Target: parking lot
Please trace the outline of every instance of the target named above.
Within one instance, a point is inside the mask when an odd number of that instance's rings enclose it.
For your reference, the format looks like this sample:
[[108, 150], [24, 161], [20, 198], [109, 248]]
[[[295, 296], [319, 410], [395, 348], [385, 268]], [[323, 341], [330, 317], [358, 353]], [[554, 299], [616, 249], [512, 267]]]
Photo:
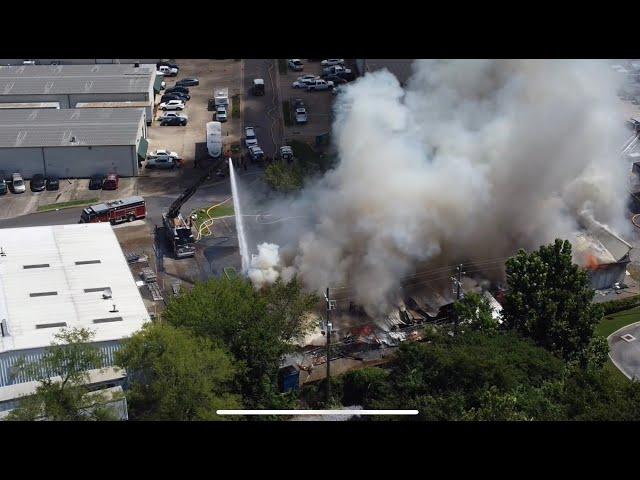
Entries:
[[330, 91], [313, 91], [309, 92], [304, 89], [297, 89], [292, 87], [292, 83], [300, 76], [309, 74], [321, 76], [322, 68], [320, 61], [312, 62], [302, 59], [304, 66], [303, 71], [297, 72], [288, 69], [287, 75], [280, 75], [280, 97], [283, 101], [289, 100], [293, 114], [294, 99], [301, 99], [306, 107], [308, 120], [308, 124], [296, 125], [294, 117], [291, 126], [285, 126], [285, 141], [296, 140], [314, 143], [316, 136], [330, 132], [331, 112], [334, 96]]
[[[229, 88], [229, 99], [240, 92], [241, 63], [230, 60], [190, 60], [176, 60], [181, 67], [178, 77], [165, 78], [166, 88], [172, 87], [177, 80], [188, 77], [197, 77], [200, 82], [199, 86], [189, 88], [191, 98], [187, 103], [185, 111], [189, 118], [188, 126], [171, 126], [161, 127], [156, 119], [148, 130], [149, 152], [156, 149], [168, 149], [176, 152], [184, 158], [184, 168], [173, 170], [158, 170], [142, 168], [140, 177], [120, 178], [118, 191], [88, 190], [89, 179], [61, 179], [59, 191], [30, 192], [30, 182], [26, 180], [26, 193], [15, 194], [10, 191], [0, 198], [0, 220], [13, 218], [37, 212], [39, 207], [69, 202], [98, 201], [111, 200], [134, 195], [150, 196], [168, 194], [176, 197], [197, 174], [190, 170], [185, 176], [185, 171], [194, 169], [194, 159], [203, 160], [207, 158], [205, 124], [212, 119], [214, 113], [207, 110], [208, 99], [213, 96], [214, 88]], [[232, 118], [230, 104], [228, 121], [223, 124], [223, 140], [225, 148], [235, 142], [240, 143], [240, 118]], [[162, 95], [158, 95], [155, 100], [157, 105]], [[156, 110], [157, 117], [162, 112]]]

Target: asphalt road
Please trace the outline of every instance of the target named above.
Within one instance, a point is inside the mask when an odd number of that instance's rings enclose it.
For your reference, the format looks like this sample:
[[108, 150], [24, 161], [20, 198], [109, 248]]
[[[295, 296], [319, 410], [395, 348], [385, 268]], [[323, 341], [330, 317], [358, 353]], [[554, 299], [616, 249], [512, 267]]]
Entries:
[[[245, 59], [244, 64], [244, 70], [243, 91], [244, 95], [242, 144], [244, 144], [244, 126], [254, 126], [259, 145], [268, 156], [274, 156], [279, 148], [282, 137], [282, 106], [277, 94], [276, 79], [277, 67], [275, 59]], [[254, 78], [262, 78], [265, 82], [265, 96], [254, 96], [251, 91]]]
[[[640, 379], [640, 323], [628, 326], [612, 334], [608, 339], [610, 350], [610, 355], [615, 365], [629, 378], [633, 378]], [[630, 334], [636, 339], [629, 342], [623, 340], [620, 336]]]

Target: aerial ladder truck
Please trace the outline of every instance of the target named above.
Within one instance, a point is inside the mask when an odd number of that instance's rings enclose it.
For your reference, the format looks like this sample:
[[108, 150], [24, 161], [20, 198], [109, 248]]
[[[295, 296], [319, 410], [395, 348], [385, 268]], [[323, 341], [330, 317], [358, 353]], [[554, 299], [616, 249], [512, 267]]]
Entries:
[[211, 178], [212, 173], [224, 162], [221, 159], [208, 169], [206, 173], [199, 178], [196, 182], [188, 188], [172, 203], [167, 212], [163, 214], [163, 223], [167, 240], [171, 247], [175, 258], [185, 258], [195, 256], [195, 237], [192, 230], [192, 225], [191, 218], [185, 219], [180, 212], [181, 207], [195, 194], [197, 190], [207, 179]]

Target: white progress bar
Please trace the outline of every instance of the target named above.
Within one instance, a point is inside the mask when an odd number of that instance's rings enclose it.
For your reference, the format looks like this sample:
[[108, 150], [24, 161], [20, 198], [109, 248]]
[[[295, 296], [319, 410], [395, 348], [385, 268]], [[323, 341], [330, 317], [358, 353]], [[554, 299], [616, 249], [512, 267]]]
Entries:
[[215, 412], [219, 415], [416, 415], [420, 412], [417, 410], [218, 410]]

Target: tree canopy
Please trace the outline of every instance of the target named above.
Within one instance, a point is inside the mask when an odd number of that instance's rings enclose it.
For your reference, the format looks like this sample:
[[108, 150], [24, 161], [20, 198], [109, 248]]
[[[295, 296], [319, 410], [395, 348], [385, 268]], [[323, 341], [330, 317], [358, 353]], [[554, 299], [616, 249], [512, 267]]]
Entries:
[[247, 280], [239, 278], [230, 279], [222, 278], [198, 284], [189, 292], [171, 301], [164, 315], [165, 320], [176, 327], [189, 328], [197, 334], [209, 338], [212, 343], [228, 349], [239, 362], [239, 382], [244, 400], [247, 405], [256, 408], [263, 406], [272, 408], [292, 400], [288, 397], [281, 397], [277, 391], [277, 375], [282, 357], [293, 349], [292, 342], [301, 337], [311, 326], [305, 322], [305, 315], [316, 303], [318, 298], [304, 292], [297, 277], [287, 283], [281, 280], [261, 290], [256, 290]]
[[[9, 413], [7, 420], [35, 420], [40, 419], [58, 421], [117, 420], [116, 414], [106, 404], [108, 399], [103, 394], [92, 392], [88, 389], [89, 370], [102, 368], [105, 360], [98, 348], [90, 343], [94, 333], [87, 329], [62, 329], [56, 334], [51, 345], [40, 359], [35, 361], [21, 360], [16, 366], [17, 373], [40, 382], [34, 394], [22, 398], [18, 407]], [[113, 401], [115, 397], [108, 400]]]
[[149, 324], [128, 340], [116, 355], [118, 364], [127, 369], [130, 380], [129, 402], [132, 418], [143, 420], [212, 420], [222, 419], [215, 412], [219, 409], [234, 409], [241, 408], [241, 397], [233, 393], [235, 377], [238, 371], [233, 357], [222, 348], [213, 344], [209, 339], [197, 335], [187, 329], [182, 329], [166, 324]]
[[337, 385], [342, 405], [360, 405], [364, 408], [377, 409], [416, 408], [420, 413], [417, 419], [428, 420], [489, 420], [494, 421], [517, 420], [640, 420], [640, 383], [614, 377], [604, 369], [586, 369], [565, 362], [550, 352], [513, 332], [508, 331], [495, 335], [487, 335], [483, 332], [467, 331], [453, 338], [446, 335], [434, 336], [431, 343], [402, 343], [395, 360], [387, 368], [371, 367], [346, 373]]
[[488, 299], [474, 292], [467, 294], [460, 300], [454, 304], [455, 311], [461, 322], [467, 324], [471, 329], [480, 331], [491, 332], [495, 332], [498, 328], [498, 322], [493, 318], [491, 306]]
[[528, 253], [523, 250], [506, 262], [506, 270], [508, 289], [503, 307], [503, 315], [508, 326], [535, 340], [539, 344], [567, 360], [578, 359], [586, 362], [585, 351], [591, 343], [595, 327], [602, 316], [601, 308], [592, 303], [594, 292], [590, 285], [587, 273], [572, 262], [571, 245], [569, 241], [557, 239], [553, 244], [540, 247], [538, 251]]

